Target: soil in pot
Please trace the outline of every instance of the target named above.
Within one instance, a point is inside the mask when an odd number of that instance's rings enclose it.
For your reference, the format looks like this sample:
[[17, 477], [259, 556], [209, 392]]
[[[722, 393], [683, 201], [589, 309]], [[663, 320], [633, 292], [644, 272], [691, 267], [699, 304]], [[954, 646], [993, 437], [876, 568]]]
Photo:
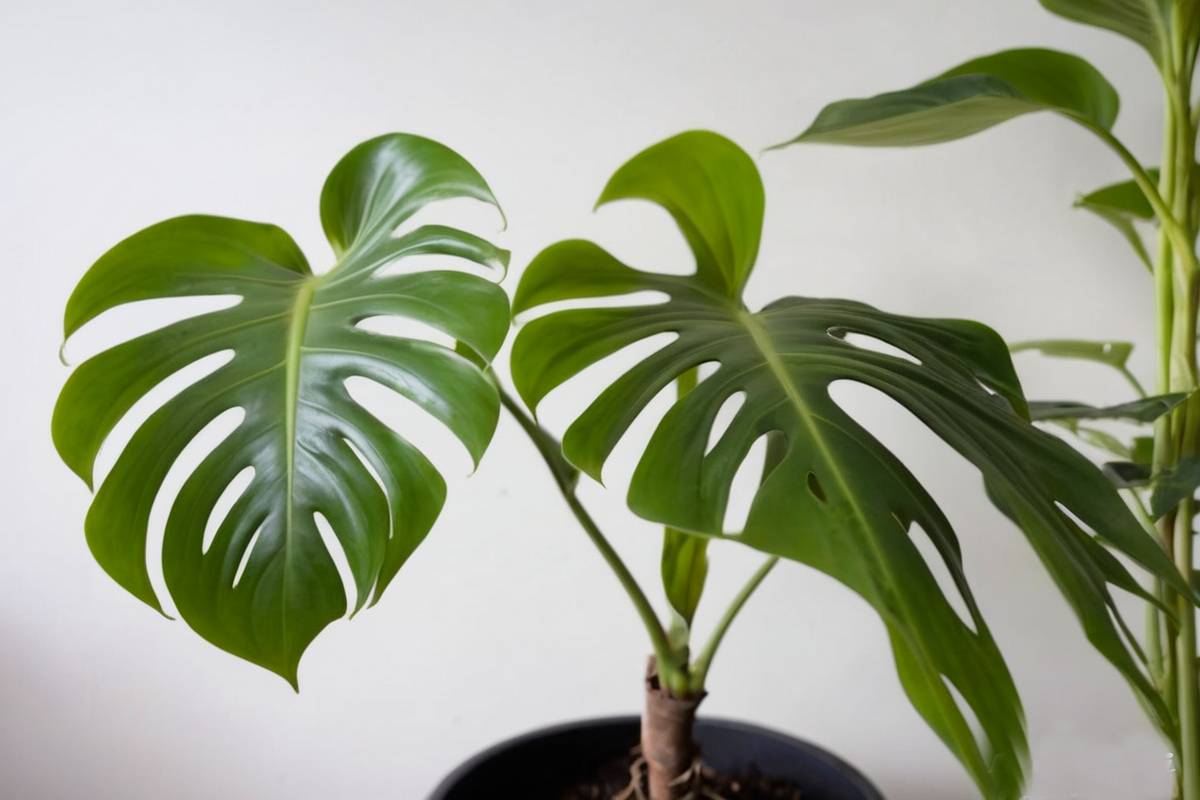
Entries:
[[[629, 784], [634, 749], [639, 739], [640, 717], [632, 716], [576, 722], [532, 732], [498, 744], [462, 764], [435, 790], [428, 800], [566, 800], [614, 800]], [[724, 788], [713, 788], [711, 793], [725, 800], [795, 800], [797, 789], [802, 800], [884, 800], [877, 790], [856, 770], [826, 750], [777, 732], [744, 723], [701, 717], [694, 729], [704, 762], [727, 778]], [[764, 784], [755, 778], [766, 775], [774, 779]], [[701, 793], [696, 800], [713, 800]], [[790, 790], [792, 794], [769, 793]], [[768, 793], [750, 794], [757, 789]]]
[[[804, 795], [793, 781], [764, 776], [753, 767], [742, 774], [722, 774], [701, 764], [685, 795], [700, 800], [804, 800]], [[645, 784], [644, 763], [636, 749], [627, 755], [609, 761], [598, 768], [594, 775], [581, 779], [565, 789], [559, 800], [644, 800], [648, 795]]]

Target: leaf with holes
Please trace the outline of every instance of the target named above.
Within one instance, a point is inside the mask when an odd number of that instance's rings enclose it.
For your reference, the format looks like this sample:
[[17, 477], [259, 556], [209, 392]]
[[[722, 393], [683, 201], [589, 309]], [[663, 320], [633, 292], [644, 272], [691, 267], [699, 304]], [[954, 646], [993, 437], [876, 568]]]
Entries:
[[[135, 301], [188, 296], [236, 295], [236, 306], [187, 318], [118, 345], [79, 365], [60, 394], [53, 420], [54, 441], [64, 461], [90, 485], [99, 447], [136, 402], [175, 372], [212, 354], [233, 353], [228, 363], [174, 395], [140, 425], [97, 490], [86, 520], [87, 541], [97, 561], [120, 584], [154, 608], [161, 608], [145, 564], [150, 509], [170, 467], [207, 424], [229, 409], [242, 409], [243, 420], [185, 479], [170, 508], [161, 551], [165, 583], [181, 615], [204, 639], [296, 682], [300, 654], [328, 623], [346, 613], [346, 590], [317, 526], [317, 514], [328, 522], [353, 576], [356, 610], [380, 594], [430, 529], [445, 499], [445, 483], [425, 455], [350, 397], [345, 381], [359, 376], [389, 387], [450, 429], [477, 462], [491, 439], [499, 409], [497, 393], [478, 366], [447, 347], [429, 341], [375, 334], [359, 326], [366, 319], [391, 315], [428, 325], [471, 347], [483, 360], [493, 357], [507, 333], [507, 297], [492, 280], [449, 269], [383, 275], [383, 269], [410, 255], [439, 254], [478, 263], [502, 274], [509, 254], [457, 228], [426, 224], [395, 236], [397, 227], [433, 200], [464, 197], [497, 204], [477, 170], [449, 148], [421, 137], [393, 133], [358, 145], [333, 169], [321, 194], [321, 220], [337, 259], [330, 270], [315, 275], [290, 236], [276, 226], [209, 216], [177, 217], [142, 230], [112, 248], [86, 273], [69, 300], [64, 321], [67, 338], [108, 309]], [[204, 541], [209, 518], [232, 480], [248, 468], [254, 475], [208, 543]]]
[[[771, 434], [783, 435], [785, 452], [757, 489], [739, 542], [816, 567], [854, 589], [878, 610], [888, 630], [901, 679], [912, 703], [953, 751], [988, 797], [1017, 797], [1023, 781], [1026, 746], [1020, 705], [1006, 667], [966, 584], [958, 541], [943, 512], [903, 464], [829, 396], [830, 384], [847, 380], [877, 389], [904, 406], [982, 472], [991, 491], [1017, 521], [1074, 608], [1093, 642], [1137, 686], [1164, 728], [1170, 720], [1114, 620], [1110, 583], [1141, 593], [1132, 577], [1102, 546], [1102, 541], [1181, 587], [1183, 580], [1126, 508], [1100, 471], [1064, 443], [1032, 425], [1004, 342], [988, 328], [974, 322], [903, 317], [848, 300], [786, 297], [753, 312], [746, 306], [741, 289], [756, 258], [764, 206], [762, 183], [752, 160], [735, 144], [712, 132], [688, 132], [651, 147], [620, 168], [600, 197], [600, 205], [623, 199], [648, 199], [667, 209], [685, 236], [696, 259], [696, 273], [684, 276], [634, 269], [589, 241], [571, 240], [552, 245], [536, 257], [523, 274], [513, 305], [517, 313], [560, 301], [612, 297], [650, 291], [666, 294], [666, 302], [620, 306], [600, 305], [554, 311], [524, 324], [511, 354], [514, 382], [530, 408], [574, 375], [620, 350], [657, 334], [673, 334], [674, 340], [638, 362], [601, 392], [564, 432], [563, 453], [580, 469], [598, 480], [609, 455], [637, 416], [679, 376], [701, 364], [716, 363], [715, 371], [671, 406], [645, 446], [631, 481], [628, 503], [640, 516], [696, 534], [729, 537], [722, 528], [732, 480], [754, 442]], [[970, 621], [960, 618], [912, 539], [928, 536], [952, 578]], [[728, 427], [707, 449], [722, 404], [740, 392], [745, 398]], [[849, 334], [873, 338], [910, 355], [911, 359], [853, 345]], [[961, 700], [980, 723], [978, 740]], [[1080, 528], [1072, 514], [1095, 531], [1095, 539]]]

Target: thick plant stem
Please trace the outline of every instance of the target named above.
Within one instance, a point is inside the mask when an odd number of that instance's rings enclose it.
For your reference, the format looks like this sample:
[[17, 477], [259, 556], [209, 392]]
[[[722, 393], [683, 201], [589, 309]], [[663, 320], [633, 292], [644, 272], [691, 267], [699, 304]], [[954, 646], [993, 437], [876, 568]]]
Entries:
[[661, 684], [657, 671], [656, 659], [650, 658], [645, 684], [645, 704], [641, 725], [641, 751], [646, 764], [647, 784], [650, 800], [673, 800], [694, 795], [694, 782], [699, 778], [697, 762], [699, 755], [693, 735], [696, 712], [704, 697], [703, 692], [681, 696], [669, 691]]
[[[1200, 271], [1195, 252], [1195, 204], [1193, 181], [1196, 139], [1195, 113], [1191, 106], [1191, 88], [1196, 49], [1195, 13], [1173, 3], [1170, 48], [1164, 54], [1162, 69], [1165, 92], [1164, 138], [1160, 182], [1155, 192], [1146, 192], [1160, 222], [1158, 258], [1154, 270], [1155, 277], [1160, 391], [1193, 393], [1179, 408], [1156, 423], [1153, 466], [1156, 476], [1177, 467], [1181, 460], [1200, 453], [1200, 400], [1197, 396], [1197, 292], [1200, 287]], [[1196, 611], [1192, 596], [1165, 589], [1161, 584], [1155, 587], [1176, 615], [1174, 636], [1169, 621], [1159, 617], [1155, 630], [1166, 635], [1161, 646], [1163, 674], [1158, 683], [1178, 723], [1176, 798], [1183, 800], [1200, 800], [1200, 715], [1197, 708]], [[1158, 522], [1160, 541], [1186, 581], [1192, 580], [1194, 500], [1188, 496]]]
[[587, 536], [592, 542], [630, 599], [647, 632], [664, 681], [669, 686], [686, 687], [686, 676], [675, 667], [667, 635], [652, 606], [637, 581], [578, 498], [575, 489], [578, 472], [563, 458], [558, 442], [529, 416], [515, 399], [498, 386], [502, 404], [516, 420], [532, 441], [549, 468], [564, 499]]

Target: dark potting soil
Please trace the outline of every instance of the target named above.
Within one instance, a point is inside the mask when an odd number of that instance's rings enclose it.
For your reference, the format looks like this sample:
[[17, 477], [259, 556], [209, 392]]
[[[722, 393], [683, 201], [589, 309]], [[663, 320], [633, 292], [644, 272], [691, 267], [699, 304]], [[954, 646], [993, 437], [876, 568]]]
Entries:
[[[803, 795], [791, 781], [765, 777], [752, 768], [743, 774], [733, 775], [719, 774], [702, 766], [699, 786], [694, 788], [689, 796], [698, 800], [803, 800]], [[563, 791], [559, 800], [643, 800], [648, 796], [645, 792], [644, 773], [636, 751], [605, 764], [593, 774], [576, 782]], [[631, 785], [635, 771], [640, 777], [642, 793], [634, 791]]]

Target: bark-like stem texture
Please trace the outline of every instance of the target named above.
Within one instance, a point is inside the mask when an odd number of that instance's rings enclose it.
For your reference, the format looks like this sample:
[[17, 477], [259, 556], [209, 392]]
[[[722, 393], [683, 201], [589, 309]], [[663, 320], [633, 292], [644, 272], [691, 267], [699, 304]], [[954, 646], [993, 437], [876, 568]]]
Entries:
[[641, 727], [641, 748], [647, 767], [647, 777], [650, 800], [675, 800], [684, 796], [690, 788], [686, 779], [699, 755], [693, 736], [693, 731], [697, 710], [705, 695], [701, 693], [680, 698], [670, 693], [659, 681], [655, 657], [650, 657], [645, 682], [645, 707]]

